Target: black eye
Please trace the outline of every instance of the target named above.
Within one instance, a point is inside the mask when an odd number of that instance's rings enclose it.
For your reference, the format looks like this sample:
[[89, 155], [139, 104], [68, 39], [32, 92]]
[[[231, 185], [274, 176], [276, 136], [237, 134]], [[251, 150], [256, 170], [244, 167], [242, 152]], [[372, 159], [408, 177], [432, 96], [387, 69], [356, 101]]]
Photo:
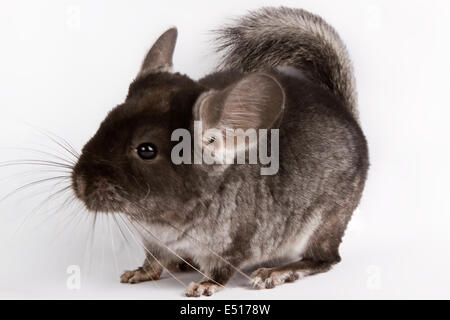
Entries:
[[144, 160], [150, 160], [155, 158], [157, 154], [157, 149], [155, 145], [151, 143], [143, 143], [139, 145], [136, 150], [140, 158]]

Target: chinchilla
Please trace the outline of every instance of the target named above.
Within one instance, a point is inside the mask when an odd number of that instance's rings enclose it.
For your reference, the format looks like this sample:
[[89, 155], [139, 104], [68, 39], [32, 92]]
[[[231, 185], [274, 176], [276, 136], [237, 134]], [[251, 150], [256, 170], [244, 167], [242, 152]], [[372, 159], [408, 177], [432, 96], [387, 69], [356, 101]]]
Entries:
[[[73, 191], [90, 212], [111, 214], [125, 222], [140, 238], [145, 247], [146, 257], [143, 266], [133, 271], [127, 271], [120, 277], [123, 283], [132, 283], [158, 279], [164, 269], [171, 270], [182, 265], [194, 268], [204, 275], [204, 280], [189, 285], [186, 292], [188, 296], [210, 295], [222, 288], [236, 272], [259, 266], [248, 278], [255, 288], [269, 288], [310, 275], [327, 271], [341, 259], [338, 250], [347, 225], [360, 200], [368, 170], [368, 148], [358, 120], [355, 84], [351, 63], [345, 46], [335, 30], [318, 16], [303, 10], [281, 7], [256, 10], [218, 31], [219, 49], [224, 55], [219, 70], [197, 81], [179, 73], [170, 72], [178, 30], [172, 28], [161, 35], [147, 54], [136, 78], [131, 84], [125, 101], [110, 111], [94, 136], [86, 143], [72, 173]], [[237, 138], [247, 138], [245, 129], [268, 130], [267, 148], [278, 155], [278, 166], [273, 174], [261, 174], [268, 165], [260, 162], [239, 164], [173, 161], [173, 150], [181, 142], [172, 135], [177, 129], [195, 136], [195, 124], [201, 122], [200, 139], [194, 139], [178, 154], [184, 159], [194, 157], [196, 152], [212, 151], [213, 155], [226, 153], [235, 159], [243, 149], [238, 145], [231, 149], [224, 142], [228, 131], [235, 130]], [[244, 147], [245, 158], [261, 144], [257, 142]], [[211, 131], [215, 133], [213, 137], [202, 135]]]

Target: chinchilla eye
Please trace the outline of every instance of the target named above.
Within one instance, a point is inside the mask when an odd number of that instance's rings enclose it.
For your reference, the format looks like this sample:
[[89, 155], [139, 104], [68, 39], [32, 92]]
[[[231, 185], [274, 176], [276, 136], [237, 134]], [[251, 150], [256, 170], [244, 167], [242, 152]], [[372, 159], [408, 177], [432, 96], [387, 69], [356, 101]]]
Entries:
[[146, 160], [150, 160], [155, 158], [157, 154], [157, 149], [155, 145], [147, 142], [148, 143], [143, 143], [138, 146], [136, 150], [136, 151], [141, 159]]

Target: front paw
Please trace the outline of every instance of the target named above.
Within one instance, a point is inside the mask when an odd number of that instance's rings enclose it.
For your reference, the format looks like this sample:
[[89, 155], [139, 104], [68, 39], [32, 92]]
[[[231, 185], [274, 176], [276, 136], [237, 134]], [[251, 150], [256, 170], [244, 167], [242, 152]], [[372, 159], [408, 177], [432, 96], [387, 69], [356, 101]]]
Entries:
[[130, 271], [126, 271], [121, 275], [120, 280], [121, 283], [128, 283], [133, 284], [142, 282], [147, 281], [151, 281], [158, 280], [160, 277], [162, 270], [158, 268], [152, 269], [150, 269], [141, 267], [137, 269]]
[[186, 291], [186, 296], [189, 297], [199, 297], [203, 295], [206, 296], [210, 296], [224, 288], [220, 285], [216, 283], [214, 283], [210, 281], [206, 281], [204, 282], [199, 283], [191, 282]]

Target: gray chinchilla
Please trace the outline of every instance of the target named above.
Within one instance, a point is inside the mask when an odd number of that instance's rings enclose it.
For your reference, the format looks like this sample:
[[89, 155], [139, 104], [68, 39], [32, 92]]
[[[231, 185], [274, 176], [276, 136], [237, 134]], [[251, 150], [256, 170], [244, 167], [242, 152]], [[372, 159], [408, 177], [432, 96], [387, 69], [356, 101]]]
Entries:
[[[346, 227], [361, 198], [369, 166], [367, 144], [358, 122], [356, 93], [352, 68], [345, 46], [334, 29], [319, 17], [303, 10], [282, 7], [260, 9], [245, 16], [218, 32], [219, 48], [225, 54], [220, 70], [198, 81], [170, 70], [178, 31], [173, 27], [159, 37], [145, 58], [139, 74], [130, 86], [126, 100], [109, 113], [94, 136], [84, 147], [72, 174], [73, 190], [89, 211], [116, 214], [141, 236], [147, 255], [143, 267], [123, 273], [121, 282], [132, 283], [158, 279], [164, 269], [187, 266], [197, 269], [206, 277], [198, 283], [191, 283], [185, 293], [189, 296], [210, 295], [222, 288], [235, 273], [253, 266], [260, 266], [249, 276], [255, 288], [269, 288], [310, 275], [327, 271], [340, 260], [338, 249]], [[223, 143], [227, 131], [235, 129], [269, 129], [270, 150], [278, 150], [279, 160], [275, 174], [260, 174], [267, 164], [191, 163], [173, 161], [173, 150], [180, 142], [173, 138], [173, 132], [180, 129], [195, 135], [195, 121], [202, 121], [202, 133], [214, 128], [215, 136], [193, 141], [179, 155], [187, 160], [198, 151], [210, 150], [214, 156], [230, 149]], [[258, 145], [250, 145], [244, 151], [246, 158]], [[271, 140], [273, 132], [277, 132], [278, 140]], [[238, 145], [232, 157], [238, 157]]]

